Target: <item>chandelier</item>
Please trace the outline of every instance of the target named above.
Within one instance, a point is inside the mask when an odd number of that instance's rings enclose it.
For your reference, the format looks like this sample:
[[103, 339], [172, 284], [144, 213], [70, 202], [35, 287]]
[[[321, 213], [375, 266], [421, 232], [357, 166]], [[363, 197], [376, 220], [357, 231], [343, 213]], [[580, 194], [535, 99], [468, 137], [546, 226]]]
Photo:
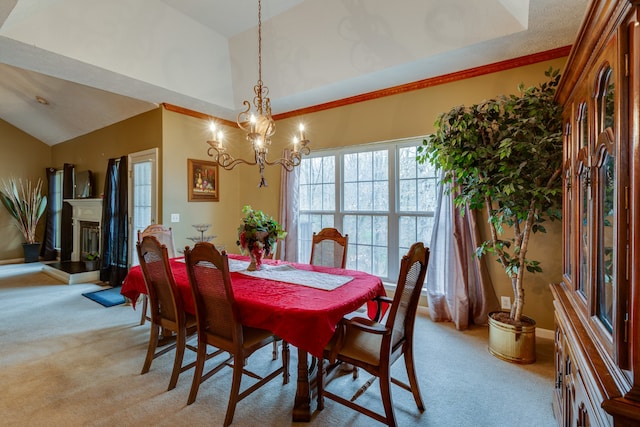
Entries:
[[242, 104], [247, 108], [238, 114], [237, 121], [239, 128], [246, 132], [246, 140], [250, 142], [255, 153], [255, 159], [251, 161], [233, 157], [227, 153], [222, 141], [223, 137], [222, 132], [218, 131], [214, 122], [210, 123], [212, 139], [205, 142], [210, 145], [206, 153], [225, 170], [230, 170], [239, 164], [258, 165], [260, 172], [260, 182], [258, 187], [266, 187], [267, 183], [264, 177], [264, 166], [279, 165], [290, 172], [301, 163], [301, 156], [310, 154], [309, 141], [305, 136], [304, 126], [299, 124], [299, 134], [293, 138], [293, 149], [286, 152], [285, 156], [273, 161], [267, 159], [268, 151], [271, 144], [271, 138], [275, 133], [275, 122], [272, 117], [270, 100], [268, 96], [269, 90], [262, 82], [262, 35], [261, 12], [261, 0], [258, 0], [258, 80], [254, 88], [253, 106], [255, 107], [255, 112], [251, 111], [252, 104], [246, 99]]

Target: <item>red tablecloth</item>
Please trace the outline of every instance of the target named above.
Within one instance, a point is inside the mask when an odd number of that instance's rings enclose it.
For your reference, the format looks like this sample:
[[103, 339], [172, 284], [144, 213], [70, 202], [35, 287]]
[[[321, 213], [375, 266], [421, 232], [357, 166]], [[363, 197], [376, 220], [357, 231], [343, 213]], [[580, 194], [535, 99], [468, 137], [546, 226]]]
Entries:
[[[293, 264], [296, 268], [306, 270], [352, 276], [353, 280], [331, 291], [321, 290], [305, 286], [250, 277], [237, 272], [231, 273], [232, 283], [242, 322], [248, 326], [263, 328], [271, 331], [291, 344], [316, 356], [321, 356], [325, 346], [331, 338], [339, 321], [344, 315], [357, 309], [377, 295], [384, 295], [385, 291], [380, 278], [360, 271], [336, 269], [305, 264]], [[171, 267], [176, 283], [180, 290], [186, 311], [190, 313], [195, 313], [194, 303], [189, 284], [185, 263], [177, 259], [171, 259]], [[121, 294], [131, 300], [135, 309], [135, 302], [141, 293], [147, 293], [141, 269], [137, 266], [131, 268], [121, 288]], [[264, 260], [266, 264], [278, 264], [279, 261]], [[236, 255], [229, 255], [230, 258], [247, 259]]]

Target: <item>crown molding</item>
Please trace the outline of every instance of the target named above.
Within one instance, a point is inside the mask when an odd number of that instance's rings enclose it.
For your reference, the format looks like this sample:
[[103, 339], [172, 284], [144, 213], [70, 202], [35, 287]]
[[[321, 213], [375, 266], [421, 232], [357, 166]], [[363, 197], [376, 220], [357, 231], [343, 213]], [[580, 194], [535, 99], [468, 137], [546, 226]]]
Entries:
[[[425, 79], [362, 94], [304, 108], [273, 115], [274, 120], [279, 120], [345, 106], [357, 103], [440, 85], [524, 66], [568, 56], [573, 46], [569, 45], [545, 51], [497, 62], [456, 72]], [[212, 120], [233, 127], [237, 127], [237, 123], [231, 121], [166, 103], [162, 103], [163, 107], [168, 110], [206, 120]]]

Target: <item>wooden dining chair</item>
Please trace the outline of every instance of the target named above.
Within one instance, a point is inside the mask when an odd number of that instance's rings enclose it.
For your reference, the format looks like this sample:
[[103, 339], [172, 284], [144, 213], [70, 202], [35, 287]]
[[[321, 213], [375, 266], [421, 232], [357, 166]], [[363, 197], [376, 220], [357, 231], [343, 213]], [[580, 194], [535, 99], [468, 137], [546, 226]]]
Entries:
[[[413, 352], [413, 332], [416, 313], [429, 259], [429, 249], [419, 242], [412, 245], [407, 254], [403, 257], [397, 285], [393, 299], [382, 297], [376, 298], [381, 302], [391, 303], [381, 322], [364, 317], [343, 318], [338, 326], [336, 333], [325, 349], [323, 357], [329, 361], [329, 368], [325, 370], [325, 363], [320, 363], [317, 376], [318, 410], [324, 409], [324, 396], [390, 426], [396, 426], [391, 390], [391, 382], [412, 393], [418, 408], [422, 413], [424, 408], [415, 371]], [[347, 363], [364, 370], [373, 376], [349, 399], [326, 390], [324, 384], [324, 374], [341, 363]], [[379, 378], [381, 396], [385, 414], [381, 414], [354, 402], [375, 380]], [[403, 355], [409, 385], [391, 377], [391, 365]]]
[[310, 264], [315, 265], [338, 268], [345, 268], [348, 245], [348, 234], [343, 235], [335, 228], [323, 228], [319, 233], [314, 232], [312, 238], [312, 244], [310, 260]]
[[[249, 357], [256, 351], [274, 342], [277, 338], [269, 331], [243, 325], [238, 316], [238, 309], [235, 301], [228, 264], [228, 259], [225, 251], [219, 252], [212, 243], [199, 242], [191, 249], [185, 247], [185, 260], [196, 308], [196, 316], [198, 335], [198, 349], [194, 376], [187, 404], [195, 402], [200, 384], [209, 378], [225, 366], [233, 366], [233, 376], [230, 395], [224, 425], [228, 426], [232, 421], [237, 403], [280, 374], [283, 373], [283, 385], [289, 382], [289, 348], [287, 342], [282, 345], [282, 365], [263, 377], [246, 369]], [[229, 353], [230, 357], [214, 367], [208, 372], [204, 374], [204, 364], [207, 345], [212, 345]], [[240, 393], [240, 387], [243, 374], [247, 374], [258, 381]]]
[[[195, 362], [182, 367], [184, 352], [187, 347], [186, 340], [197, 332], [195, 316], [185, 313], [182, 300], [170, 268], [168, 252], [166, 245], [161, 244], [155, 236], [144, 236], [136, 246], [140, 263], [148, 293], [151, 329], [147, 353], [141, 374], [148, 372], [154, 359], [175, 349], [174, 364], [168, 390], [175, 388], [180, 373], [195, 366]], [[157, 351], [159, 337], [161, 330], [174, 332], [175, 336], [175, 342]], [[196, 351], [196, 347], [188, 346], [191, 350]]]
[[[322, 228], [319, 233], [314, 232], [312, 238], [312, 243], [310, 261], [310, 265], [322, 266], [334, 268], [345, 268], [346, 264], [348, 244], [348, 234], [343, 235], [335, 228]], [[316, 357], [311, 357], [310, 367], [313, 370], [318, 362]], [[354, 379], [358, 376], [357, 368], [352, 368]]]
[[[161, 224], [152, 224], [141, 231], [139, 230], [137, 234], [137, 241], [141, 243], [143, 236], [154, 236], [162, 244], [166, 246], [169, 258], [174, 258], [176, 254], [175, 246], [171, 227], [167, 227]], [[144, 325], [145, 321], [150, 319], [148, 312], [148, 300], [146, 295], [142, 295], [142, 305], [140, 325]]]

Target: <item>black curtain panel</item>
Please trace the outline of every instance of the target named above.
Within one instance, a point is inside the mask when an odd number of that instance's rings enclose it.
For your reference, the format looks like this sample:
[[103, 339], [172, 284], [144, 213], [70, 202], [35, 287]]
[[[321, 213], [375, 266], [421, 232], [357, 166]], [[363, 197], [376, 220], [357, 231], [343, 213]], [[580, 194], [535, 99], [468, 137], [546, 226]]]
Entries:
[[[61, 217], [61, 226], [60, 261], [70, 261], [73, 250], [73, 226], [72, 221], [73, 210], [71, 204], [63, 201]], [[74, 172], [75, 168], [73, 164], [69, 164], [65, 163], [63, 169], [63, 181], [62, 196], [63, 200], [68, 199], [72, 199], [74, 196]]]
[[47, 204], [45, 220], [45, 225], [43, 243], [40, 249], [40, 256], [44, 261], [56, 260], [57, 254], [55, 247], [55, 234], [54, 236], [55, 228], [54, 222], [55, 210], [55, 202], [52, 197], [55, 192], [55, 182], [56, 168], [46, 168], [47, 190]]
[[128, 271], [128, 184], [127, 157], [123, 156], [119, 159], [109, 159], [105, 181], [101, 230], [102, 238], [100, 281], [107, 282], [112, 286], [121, 286]]

